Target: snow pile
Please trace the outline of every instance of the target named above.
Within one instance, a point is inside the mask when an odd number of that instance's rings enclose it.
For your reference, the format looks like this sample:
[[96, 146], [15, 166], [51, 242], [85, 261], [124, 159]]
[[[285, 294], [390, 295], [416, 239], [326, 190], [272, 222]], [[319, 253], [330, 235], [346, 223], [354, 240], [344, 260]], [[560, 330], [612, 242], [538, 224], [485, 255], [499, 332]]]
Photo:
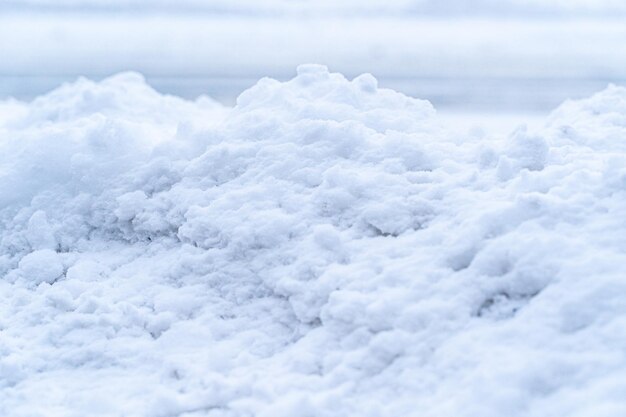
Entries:
[[300, 66], [297, 77], [285, 84], [266, 78], [240, 96], [234, 109], [225, 109], [205, 98], [193, 103], [156, 94], [135, 74], [123, 74], [96, 84], [83, 79], [29, 103], [5, 102], [0, 109], [0, 414], [8, 416], [474, 416], [623, 416], [626, 412], [625, 301], [626, 223], [626, 89], [613, 87], [585, 101], [566, 103], [555, 112], [541, 133], [519, 129], [504, 141], [482, 136], [480, 132], [458, 133], [441, 126], [431, 104], [380, 88], [369, 74], [350, 81], [319, 66]]

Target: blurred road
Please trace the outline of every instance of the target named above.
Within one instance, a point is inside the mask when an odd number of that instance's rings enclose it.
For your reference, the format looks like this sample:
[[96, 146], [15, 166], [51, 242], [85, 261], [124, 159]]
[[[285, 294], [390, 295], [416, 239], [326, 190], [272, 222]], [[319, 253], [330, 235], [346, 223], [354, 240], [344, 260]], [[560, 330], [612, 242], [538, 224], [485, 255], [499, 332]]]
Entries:
[[298, 64], [310, 62], [321, 63], [350, 77], [366, 72], [374, 73], [383, 87], [390, 87], [414, 96], [428, 99], [438, 108], [445, 111], [545, 113], [566, 99], [585, 97], [613, 83], [626, 83], [626, 26], [622, 17], [524, 18], [498, 17], [393, 17], [389, 16], [329, 17], [219, 15], [202, 13], [109, 13], [64, 11], [32, 12], [0, 10], [0, 98], [11, 96], [26, 100], [82, 75], [96, 79], [124, 70], [140, 71], [157, 90], [192, 98], [204, 93], [230, 105], [239, 93], [264, 75], [284, 80], [292, 77]]

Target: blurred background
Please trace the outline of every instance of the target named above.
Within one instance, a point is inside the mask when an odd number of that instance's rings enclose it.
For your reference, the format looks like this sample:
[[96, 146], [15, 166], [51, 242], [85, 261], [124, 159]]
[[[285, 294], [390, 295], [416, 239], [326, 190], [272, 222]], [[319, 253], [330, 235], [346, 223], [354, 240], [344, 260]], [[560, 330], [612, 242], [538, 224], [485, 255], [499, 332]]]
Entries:
[[237, 95], [262, 76], [290, 79], [299, 63], [321, 63], [350, 77], [366, 72], [374, 74], [382, 87], [390, 87], [416, 97], [429, 99], [441, 113], [459, 123], [479, 117], [508, 126], [509, 120], [538, 119], [567, 98], [582, 98], [613, 83], [626, 83], [626, 0], [615, 0], [305, 0], [0, 0], [0, 99], [11, 97], [24, 101], [82, 75], [97, 80], [120, 71], [132, 70], [141, 72], [155, 89], [192, 99], [204, 93], [226, 104], [233, 104]]

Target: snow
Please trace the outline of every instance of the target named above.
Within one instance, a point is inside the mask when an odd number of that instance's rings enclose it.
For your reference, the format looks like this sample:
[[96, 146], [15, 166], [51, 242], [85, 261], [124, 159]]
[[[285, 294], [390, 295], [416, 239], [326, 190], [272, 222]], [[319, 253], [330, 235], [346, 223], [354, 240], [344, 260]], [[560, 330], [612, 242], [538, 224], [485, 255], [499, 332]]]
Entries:
[[7, 101], [0, 103], [0, 414], [7, 416], [443, 416], [622, 416], [626, 413], [625, 300], [626, 222], [626, 88], [612, 86], [588, 99], [563, 103], [539, 129], [520, 127], [506, 137], [492, 136], [477, 128], [462, 132], [448, 126], [429, 103], [378, 87], [375, 77], [367, 74], [349, 80], [318, 65], [304, 65], [287, 83], [265, 78], [241, 95], [232, 109], [202, 97], [192, 102], [154, 92], [137, 73], [120, 74], [97, 83], [81, 78], [31, 102]]

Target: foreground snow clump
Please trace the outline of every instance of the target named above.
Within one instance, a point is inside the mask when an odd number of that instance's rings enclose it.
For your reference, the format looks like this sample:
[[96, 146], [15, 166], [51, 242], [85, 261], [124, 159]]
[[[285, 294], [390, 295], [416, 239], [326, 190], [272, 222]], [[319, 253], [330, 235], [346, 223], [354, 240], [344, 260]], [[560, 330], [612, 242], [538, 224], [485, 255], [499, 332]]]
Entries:
[[319, 66], [307, 65], [288, 83], [265, 78], [240, 96], [234, 108], [225, 108], [206, 98], [191, 102], [155, 93], [137, 74], [122, 74], [97, 83], [79, 79], [29, 103], [0, 102], [0, 415], [7, 416], [484, 416], [626, 416], [626, 276], [626, 89], [613, 86], [587, 100], [565, 103], [550, 116], [544, 129], [532, 133], [521, 127], [505, 140], [443, 128], [430, 103], [377, 87], [375, 78], [365, 74], [350, 81]]

